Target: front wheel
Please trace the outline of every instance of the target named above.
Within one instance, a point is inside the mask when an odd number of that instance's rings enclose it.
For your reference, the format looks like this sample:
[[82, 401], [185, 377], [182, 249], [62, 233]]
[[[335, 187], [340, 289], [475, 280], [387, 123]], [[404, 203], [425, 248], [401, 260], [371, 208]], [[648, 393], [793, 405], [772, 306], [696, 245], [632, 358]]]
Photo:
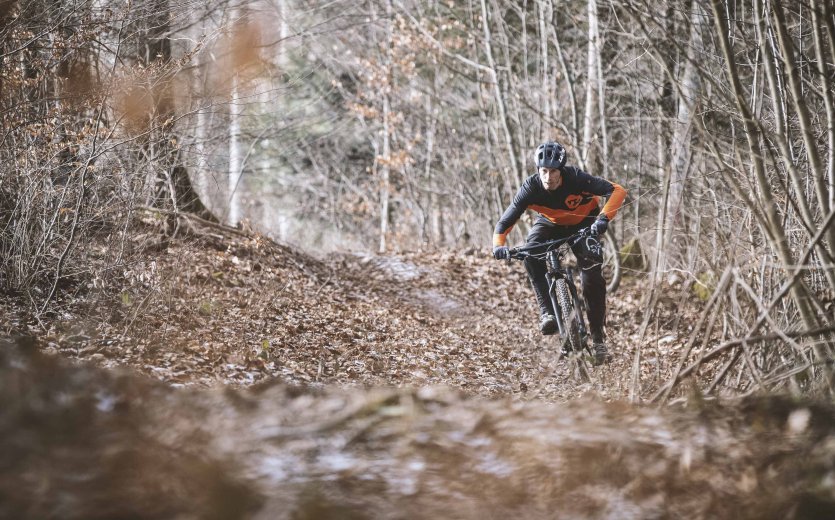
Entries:
[[584, 347], [582, 338], [580, 332], [580, 318], [575, 311], [575, 309], [569, 288], [565, 279], [556, 280], [555, 288], [561, 319], [564, 326], [565, 335], [562, 339], [566, 350], [577, 352], [582, 351]]

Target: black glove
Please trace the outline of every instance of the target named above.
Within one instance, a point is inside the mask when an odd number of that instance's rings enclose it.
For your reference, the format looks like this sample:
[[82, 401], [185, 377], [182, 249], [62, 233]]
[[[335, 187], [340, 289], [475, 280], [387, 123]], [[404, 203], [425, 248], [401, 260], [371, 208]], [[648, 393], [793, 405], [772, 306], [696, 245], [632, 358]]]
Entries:
[[494, 246], [493, 251], [493, 255], [495, 259], [499, 260], [503, 260], [508, 259], [510, 255], [509, 252], [509, 248], [506, 246]]
[[591, 235], [596, 236], [604, 235], [608, 228], [609, 220], [606, 215], [600, 214], [597, 219], [590, 227]]

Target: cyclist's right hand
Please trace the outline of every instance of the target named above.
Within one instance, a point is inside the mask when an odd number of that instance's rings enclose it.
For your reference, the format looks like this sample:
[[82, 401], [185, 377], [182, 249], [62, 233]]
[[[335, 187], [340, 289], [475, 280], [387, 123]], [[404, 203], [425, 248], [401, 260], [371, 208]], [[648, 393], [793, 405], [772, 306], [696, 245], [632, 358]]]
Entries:
[[495, 259], [500, 260], [504, 260], [509, 259], [510, 255], [508, 246], [494, 246], [493, 251], [493, 255]]
[[601, 214], [597, 218], [595, 222], [588, 228], [591, 235], [596, 236], [600, 236], [606, 233], [607, 229], [608, 229], [609, 219], [606, 215]]

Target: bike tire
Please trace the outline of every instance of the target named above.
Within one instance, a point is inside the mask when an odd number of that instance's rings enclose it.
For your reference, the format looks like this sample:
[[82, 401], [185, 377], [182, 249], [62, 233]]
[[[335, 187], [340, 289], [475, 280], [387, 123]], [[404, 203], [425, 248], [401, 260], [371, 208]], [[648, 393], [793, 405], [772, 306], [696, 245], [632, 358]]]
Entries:
[[575, 308], [566, 280], [560, 279], [556, 280], [555, 289], [562, 320], [565, 327], [565, 334], [567, 337], [562, 338], [569, 350], [576, 352], [581, 352], [584, 346], [582, 342], [580, 331], [580, 318], [574, 310]]
[[620, 257], [618, 245], [613, 232], [610, 232], [603, 241], [603, 264], [602, 268], [604, 277], [607, 282], [607, 293], [614, 293], [619, 286], [622, 274], [621, 271]]

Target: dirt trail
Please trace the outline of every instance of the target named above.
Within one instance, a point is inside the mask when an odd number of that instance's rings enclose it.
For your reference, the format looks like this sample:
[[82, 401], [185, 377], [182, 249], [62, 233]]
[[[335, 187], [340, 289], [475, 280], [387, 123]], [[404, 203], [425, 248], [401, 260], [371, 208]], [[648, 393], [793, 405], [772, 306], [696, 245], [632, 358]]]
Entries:
[[[538, 335], [533, 297], [521, 264], [496, 263], [486, 250], [379, 256], [333, 255], [322, 261], [258, 237], [235, 237], [220, 241], [197, 239], [175, 240], [133, 256], [141, 259], [95, 287], [81, 287], [48, 323], [46, 335], [30, 322], [44, 351], [93, 361], [102, 366], [126, 366], [175, 385], [248, 385], [267, 379], [317, 386], [407, 386], [448, 385], [472, 394], [530, 399], [563, 400], [592, 393], [606, 399], [627, 398], [631, 383], [632, 360], [642, 313], [641, 280], [627, 279], [609, 301], [608, 331], [614, 362], [591, 372], [591, 382], [583, 384], [573, 377], [566, 361], [557, 361], [557, 340]], [[642, 356], [641, 395], [647, 396], [669, 373], [676, 347], [666, 322], [648, 336]], [[88, 261], [102, 262], [107, 250], [104, 244]], [[666, 344], [657, 347], [656, 339], [666, 336]]]

